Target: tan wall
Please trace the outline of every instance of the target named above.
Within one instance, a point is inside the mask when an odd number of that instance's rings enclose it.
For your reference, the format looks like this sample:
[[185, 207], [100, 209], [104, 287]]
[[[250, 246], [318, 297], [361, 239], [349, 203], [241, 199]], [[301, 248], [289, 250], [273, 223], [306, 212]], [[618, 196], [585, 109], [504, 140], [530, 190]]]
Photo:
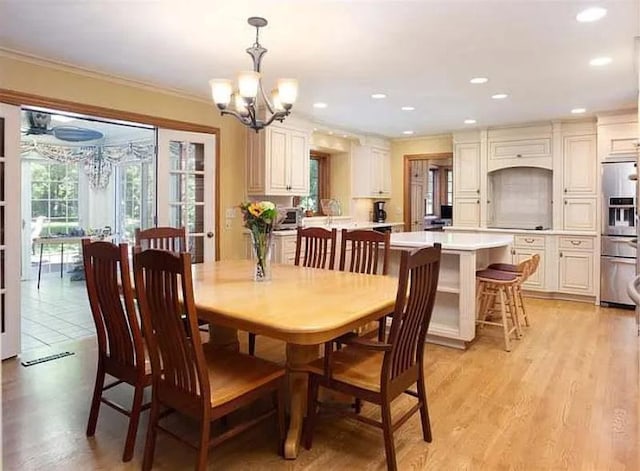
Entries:
[[388, 220], [394, 222], [401, 222], [403, 218], [403, 179], [404, 155], [430, 154], [437, 153], [453, 152], [453, 140], [451, 135], [441, 135], [422, 138], [392, 141], [391, 145], [392, 189], [392, 193], [391, 198], [387, 206]]
[[231, 220], [231, 227], [225, 230], [224, 209], [236, 206], [245, 198], [245, 128], [230, 117], [222, 118], [214, 105], [203, 99], [191, 98], [147, 87], [132, 85], [120, 80], [115, 80], [66, 68], [0, 55], [0, 88], [86, 104], [216, 127], [220, 129], [220, 221], [220, 257], [224, 259], [244, 257], [243, 239], [241, 235], [242, 221], [240, 217]]

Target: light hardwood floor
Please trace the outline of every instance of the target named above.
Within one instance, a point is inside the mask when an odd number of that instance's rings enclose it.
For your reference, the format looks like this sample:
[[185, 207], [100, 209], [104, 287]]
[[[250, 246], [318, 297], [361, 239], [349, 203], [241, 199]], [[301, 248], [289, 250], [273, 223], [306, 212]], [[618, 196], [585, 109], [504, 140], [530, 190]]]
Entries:
[[[430, 445], [422, 441], [418, 414], [396, 433], [395, 439], [399, 468], [409, 470], [639, 470], [639, 374], [638, 344], [632, 311], [599, 308], [581, 303], [527, 299], [532, 323], [522, 340], [514, 341], [512, 353], [504, 352], [500, 330], [487, 328], [466, 352], [430, 345], [426, 349], [426, 375], [434, 440]], [[101, 408], [96, 437], [89, 439], [84, 436], [95, 366], [95, 349], [92, 339], [66, 345], [76, 355], [24, 369], [15, 359], [2, 363], [3, 411], [3, 461], [5, 470], [87, 470], [94, 469], [129, 470], [140, 469], [146, 426], [146, 413], [141, 423], [134, 460], [126, 465], [120, 462], [127, 418], [105, 407]], [[307, 470], [385, 469], [384, 449], [381, 431], [346, 419], [320, 417], [312, 451], [303, 450], [296, 461], [285, 461], [275, 453], [275, 423], [266, 423], [210, 451], [211, 470]], [[195, 453], [162, 434], [158, 442], [154, 469], [165, 470], [194, 469]], [[256, 354], [282, 362], [285, 353], [280, 343], [261, 336]], [[412, 400], [402, 398], [395, 402], [396, 414], [408, 409]], [[177, 429], [189, 432], [193, 427], [183, 420], [171, 419]], [[364, 404], [363, 413], [373, 415], [377, 410]], [[30, 353], [29, 357], [52, 352], [44, 350]], [[123, 398], [130, 397], [125, 390], [115, 392]]]

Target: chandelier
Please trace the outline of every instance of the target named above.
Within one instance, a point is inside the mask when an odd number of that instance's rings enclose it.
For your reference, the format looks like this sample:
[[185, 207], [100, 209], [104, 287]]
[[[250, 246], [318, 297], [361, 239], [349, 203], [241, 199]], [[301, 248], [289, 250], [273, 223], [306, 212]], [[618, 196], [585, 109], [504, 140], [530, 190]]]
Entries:
[[[223, 115], [232, 115], [245, 125], [253, 129], [257, 132], [277, 120], [281, 122], [289, 115], [297, 96], [298, 83], [293, 79], [278, 79], [276, 88], [271, 93], [271, 98], [267, 97], [263, 87], [261, 73], [261, 61], [267, 50], [259, 44], [259, 32], [261, 28], [267, 25], [267, 20], [260, 17], [249, 17], [248, 24], [256, 28], [256, 36], [255, 43], [245, 50], [253, 59], [253, 71], [245, 71], [240, 73], [238, 77], [237, 90], [233, 90], [231, 81], [223, 79], [211, 79], [210, 83], [213, 100]], [[264, 112], [264, 117], [258, 114]], [[232, 103], [233, 109], [228, 107]]]

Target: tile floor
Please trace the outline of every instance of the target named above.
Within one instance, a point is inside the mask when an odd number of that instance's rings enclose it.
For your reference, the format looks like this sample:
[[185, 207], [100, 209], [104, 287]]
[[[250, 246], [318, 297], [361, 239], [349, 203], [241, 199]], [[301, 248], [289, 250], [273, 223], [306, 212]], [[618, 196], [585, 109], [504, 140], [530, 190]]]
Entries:
[[50, 346], [66, 342], [70, 340], [94, 336], [95, 328], [89, 305], [84, 281], [71, 281], [71, 275], [66, 272], [63, 278], [59, 278], [59, 273], [42, 274], [41, 286], [37, 290], [37, 280], [23, 281], [21, 296], [22, 310], [22, 352], [45, 346]]

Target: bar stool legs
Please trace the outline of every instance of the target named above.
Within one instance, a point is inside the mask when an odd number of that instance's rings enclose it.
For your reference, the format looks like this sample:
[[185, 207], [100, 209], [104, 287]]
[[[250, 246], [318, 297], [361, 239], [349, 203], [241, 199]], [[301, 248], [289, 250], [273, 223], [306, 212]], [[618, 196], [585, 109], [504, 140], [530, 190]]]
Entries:
[[[511, 335], [515, 334], [516, 339], [522, 338], [522, 334], [519, 321], [517, 294], [516, 292], [518, 279], [517, 275], [501, 273], [491, 270], [484, 270], [477, 273], [477, 278], [479, 282], [478, 297], [478, 310], [476, 323], [481, 330], [485, 325], [502, 326], [506, 352], [511, 350]], [[488, 316], [493, 313], [500, 315], [499, 320], [488, 320]]]

